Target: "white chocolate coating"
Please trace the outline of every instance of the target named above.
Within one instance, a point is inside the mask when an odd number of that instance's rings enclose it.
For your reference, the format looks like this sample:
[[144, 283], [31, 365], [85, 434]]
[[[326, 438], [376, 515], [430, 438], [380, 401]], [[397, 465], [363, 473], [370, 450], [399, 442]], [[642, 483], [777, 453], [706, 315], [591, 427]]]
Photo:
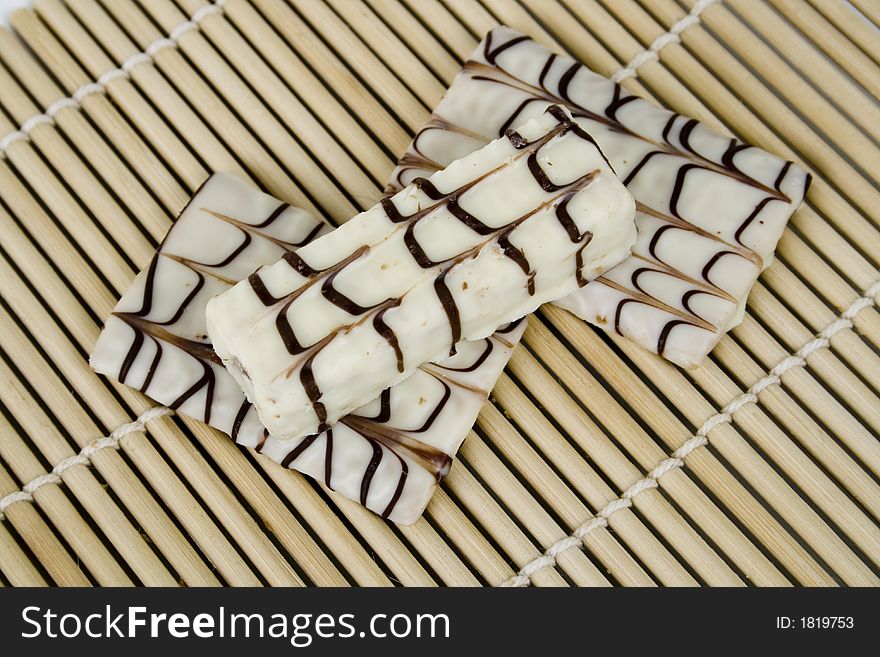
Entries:
[[273, 262], [289, 251], [331, 229], [325, 223], [262, 192], [230, 174], [213, 174], [198, 191], [172, 227], [147, 269], [139, 273], [108, 319], [89, 360], [95, 370], [135, 388], [182, 413], [208, 423], [233, 437], [240, 444], [257, 450], [286, 467], [297, 469], [398, 523], [410, 524], [419, 517], [468, 432], [526, 325], [509, 326], [487, 339], [461, 345], [458, 356], [421, 367], [416, 373], [338, 423], [331, 431], [309, 439], [308, 446], [270, 438], [237, 384], [221, 364], [209, 343], [204, 313], [208, 300], [252, 273], [258, 266]]
[[626, 257], [635, 238], [633, 201], [588, 135], [557, 108], [535, 117], [516, 131], [455, 162], [426, 180], [418, 181], [287, 258], [264, 268], [207, 304], [208, 329], [217, 353], [241, 381], [261, 420], [275, 438], [298, 439], [325, 429], [384, 390], [410, 376], [420, 364], [442, 357], [461, 340], [482, 340], [499, 326], [528, 314], [541, 304], [566, 295]]
[[789, 217], [803, 199], [810, 179], [803, 169], [747, 144], [716, 134], [699, 123], [626, 93], [621, 87], [572, 60], [556, 54], [510, 28], [498, 27], [490, 32], [458, 74], [426, 126], [420, 130], [392, 176], [391, 192], [408, 184], [415, 176], [424, 176], [501, 135], [508, 126], [540, 114], [549, 104], [563, 105], [594, 138], [637, 201], [638, 241], [629, 260], [556, 303], [595, 325], [618, 333], [686, 368], [697, 365], [725, 333], [741, 321], [749, 290], [770, 259]]

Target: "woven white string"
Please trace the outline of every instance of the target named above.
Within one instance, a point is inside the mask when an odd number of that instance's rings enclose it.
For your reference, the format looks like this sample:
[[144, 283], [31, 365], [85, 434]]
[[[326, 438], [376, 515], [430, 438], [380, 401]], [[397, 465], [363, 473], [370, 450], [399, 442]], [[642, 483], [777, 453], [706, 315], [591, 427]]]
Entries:
[[0, 157], [5, 157], [7, 149], [15, 142], [29, 140], [31, 131], [41, 124], [51, 124], [55, 122], [54, 118], [61, 109], [79, 107], [86, 96], [94, 94], [104, 93], [107, 85], [114, 79], [130, 77], [130, 72], [136, 65], [151, 61], [158, 52], [164, 49], [177, 47], [177, 42], [186, 32], [198, 28], [200, 22], [209, 15], [222, 13], [222, 8], [227, 0], [216, 0], [212, 3], [205, 5], [198, 10], [187, 20], [174, 27], [167, 38], [161, 38], [148, 45], [143, 52], [136, 53], [127, 58], [119, 68], [110, 69], [98, 77], [96, 81], [85, 84], [73, 92], [70, 97], [63, 97], [51, 104], [44, 113], [34, 115], [23, 122], [20, 128], [9, 133], [0, 139]]
[[6, 495], [0, 499], [0, 520], [4, 520], [6, 509], [14, 503], [24, 501], [32, 501], [34, 492], [45, 485], [61, 483], [63, 473], [70, 468], [77, 465], [90, 465], [92, 456], [97, 452], [109, 448], [117, 449], [122, 438], [134, 432], [142, 431], [147, 423], [153, 419], [172, 413], [171, 409], [161, 406], [157, 406], [149, 409], [132, 422], [123, 425], [117, 428], [107, 436], [95, 440], [87, 445], [78, 453], [60, 461], [50, 472], [32, 479], [19, 490]]
[[876, 305], [875, 297], [880, 296], [880, 279], [860, 297], [844, 310], [838, 318], [793, 354], [783, 359], [764, 377], [714, 415], [705, 421], [696, 433], [668, 457], [662, 461], [643, 478], [625, 490], [620, 497], [610, 502], [597, 513], [568, 536], [551, 545], [543, 554], [523, 566], [515, 576], [503, 582], [500, 586], [524, 587], [530, 584], [532, 575], [543, 568], [555, 566], [558, 555], [568, 549], [580, 546], [586, 536], [596, 529], [608, 526], [608, 518], [619, 510], [630, 507], [635, 496], [649, 489], [658, 488], [658, 479], [671, 470], [683, 467], [687, 456], [700, 447], [708, 443], [707, 435], [715, 428], [732, 420], [732, 416], [749, 403], [759, 403], [758, 395], [767, 388], [778, 383], [786, 372], [805, 365], [808, 357], [816, 351], [829, 346], [831, 338], [838, 332], [852, 327], [855, 316], [863, 309]]
[[610, 79], [618, 83], [626, 79], [637, 75], [637, 69], [650, 61], [659, 60], [659, 51], [673, 43], [679, 43], [681, 39], [680, 35], [686, 29], [700, 22], [700, 16], [708, 7], [722, 0], [699, 0], [687, 15], [672, 25], [668, 31], [657, 37], [648, 49], [642, 51], [633, 57], [627, 65], [616, 72]]

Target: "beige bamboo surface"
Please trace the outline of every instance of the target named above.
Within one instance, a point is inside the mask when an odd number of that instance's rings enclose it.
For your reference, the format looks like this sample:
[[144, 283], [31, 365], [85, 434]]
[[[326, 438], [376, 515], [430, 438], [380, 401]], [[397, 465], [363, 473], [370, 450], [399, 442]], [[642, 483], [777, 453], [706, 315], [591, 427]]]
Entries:
[[[18, 11], [0, 35], [0, 137], [21, 129], [28, 134], [3, 141], [0, 170], [0, 499], [18, 493], [0, 521], [0, 585], [495, 585], [507, 582], [539, 586], [606, 585], [877, 585], [880, 580], [880, 316], [875, 305], [880, 257], [880, 8], [874, 0], [703, 0], [229, 0], [218, 10], [204, 10], [205, 0], [36, 0], [33, 10]], [[539, 311], [424, 517], [412, 527], [396, 527], [300, 476], [234, 446], [227, 438], [195, 421], [165, 413], [117, 433], [155, 403], [88, 370], [87, 358], [105, 317], [196, 187], [213, 169], [239, 172], [274, 194], [340, 223], [376, 200], [394, 163], [485, 30], [507, 23], [611, 76], [679, 23], [697, 3], [700, 17], [622, 83], [628, 89], [809, 167], [816, 182], [750, 297], [747, 316], [698, 370], [686, 372], [549, 306]], [[114, 435], [111, 447], [88, 448], [94, 440]], [[174, 30], [196, 13], [198, 28]], [[128, 60], [128, 73], [105, 76]], [[87, 448], [87, 460], [64, 462]], [[43, 477], [62, 463], [60, 479]]]

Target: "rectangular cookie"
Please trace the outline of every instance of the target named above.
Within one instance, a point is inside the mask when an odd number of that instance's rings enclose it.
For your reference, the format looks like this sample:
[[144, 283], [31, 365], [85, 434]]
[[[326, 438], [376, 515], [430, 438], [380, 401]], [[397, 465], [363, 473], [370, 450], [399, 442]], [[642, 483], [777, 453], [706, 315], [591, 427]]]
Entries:
[[427, 178], [417, 179], [405, 189], [274, 264], [266, 266], [207, 304], [207, 324], [214, 348], [254, 404], [261, 421], [274, 437], [294, 440], [332, 427], [339, 419], [413, 373], [420, 364], [455, 354], [459, 341], [483, 339], [505, 323], [523, 317], [543, 303], [566, 295], [626, 257], [635, 238], [634, 202], [589, 136], [559, 107], [552, 106], [536, 118]]
[[420, 368], [411, 377], [378, 395], [377, 399], [344, 418], [331, 430], [294, 443], [271, 438], [242, 392], [212, 349], [206, 329], [205, 306], [210, 298], [250, 275], [259, 265], [268, 264], [330, 230], [327, 224], [264, 193], [233, 175], [220, 173], [210, 176], [182, 212], [145, 270], [140, 272], [108, 318], [91, 355], [90, 364], [97, 371], [137, 389], [158, 402], [211, 425], [231, 436], [237, 443], [258, 450], [285, 467], [298, 469], [393, 521], [409, 525], [419, 517], [468, 432], [525, 327], [525, 322], [505, 327], [488, 338], [460, 346], [458, 355]]
[[614, 331], [681, 366], [694, 368], [711, 350], [722, 336], [741, 321], [749, 291], [764, 267], [768, 265], [788, 219], [805, 196], [811, 177], [801, 168], [736, 139], [720, 136], [696, 121], [651, 104], [573, 60], [557, 54], [510, 28], [498, 27], [489, 32], [456, 77], [427, 124], [417, 134], [392, 175], [391, 193], [500, 137], [512, 125], [541, 114], [551, 103], [565, 107], [583, 129], [592, 135], [637, 202], [638, 240], [629, 259], [555, 304], [606, 330]]

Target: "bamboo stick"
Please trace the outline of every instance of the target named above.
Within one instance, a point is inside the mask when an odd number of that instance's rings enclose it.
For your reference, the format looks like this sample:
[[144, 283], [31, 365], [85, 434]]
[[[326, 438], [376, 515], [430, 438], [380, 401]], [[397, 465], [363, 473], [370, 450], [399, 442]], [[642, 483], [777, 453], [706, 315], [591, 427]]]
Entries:
[[[462, 53], [466, 53], [473, 45], [475, 36], [454, 16], [444, 3], [439, 0], [403, 0], [406, 10], [429, 31], [437, 38], [441, 35], [445, 48], [459, 67], [463, 63]], [[391, 14], [397, 5], [390, 0], [370, 0], [371, 5], [380, 15]], [[416, 48], [418, 41], [414, 40], [410, 47]]]
[[[541, 546], [549, 546], [568, 534], [535, 499], [530, 499], [523, 486], [477, 435], [471, 434], [460, 451], [460, 456], [470, 463], [479, 463], [481, 475], [499, 502], [504, 504], [508, 516], [518, 521]], [[579, 550], [568, 550], [557, 557], [556, 568], [569, 576], [576, 586], [594, 586], [607, 585], [609, 580], [588, 558], [586, 552]], [[620, 558], [620, 553], [613, 541], [596, 541], [596, 536], [590, 536], [590, 550], [603, 564], [610, 575], [620, 572], [624, 584], [630, 579], [625, 569], [637, 565], [633, 562], [623, 565], [624, 570], [614, 571], [615, 562]]]
[[[871, 558], [877, 559], [880, 542], [880, 529], [845, 494], [794, 442], [782, 429], [770, 422], [762, 408], [752, 404], [737, 412], [737, 427], [759, 447], [766, 461], [775, 464], [777, 469], [793, 481], [814, 505], [822, 511]], [[726, 381], [724, 375], [710, 362], [694, 371], [693, 377], [704, 391], [718, 401], [720, 407], [742, 392], [732, 382]], [[785, 375], [785, 380], [801, 374], [804, 370], [793, 370]]]
[[[127, 508], [139, 521], [151, 540], [185, 581], [203, 585], [216, 583], [216, 579], [181, 533], [167, 517], [135, 474], [125, 470], [119, 454], [112, 450], [103, 450], [92, 456], [92, 462], [107, 479]], [[4, 345], [26, 377], [46, 395], [43, 399], [51, 410], [59, 415], [66, 428], [76, 435], [98, 435], [97, 429], [82, 416], [84, 411], [78, 409], [75, 401], [62, 394], [63, 382], [47, 374], [42, 375], [33, 370], [38, 364], [45, 367], [43, 360], [26, 342], [24, 337], [19, 331], [8, 331], [8, 335], [4, 335]], [[126, 440], [123, 446], [127, 455], [148, 465], [142, 465], [142, 471], [148, 478], [151, 473], [148, 467], [158, 468], [161, 462], [146, 442]], [[160, 573], [167, 572], [161, 562], [145, 549], [139, 554], [144, 566], [139, 576], [146, 583], [174, 584], [174, 579], [163, 580]], [[173, 505], [175, 500], [185, 500], [182, 485], [175, 490], [165, 481], [168, 498]], [[16, 395], [24, 395], [23, 390], [17, 390]], [[3, 319], [12, 321], [4, 312]], [[118, 473], [124, 473], [122, 482]]]
[[[345, 89], [346, 104], [340, 101], [293, 51], [262, 17], [250, 2], [234, 1], [224, 5], [225, 14], [267, 61], [272, 68], [298, 96], [302, 98], [312, 114], [335, 133], [339, 142], [359, 161], [375, 182], [381, 185], [387, 175], [388, 159], [382, 139], [375, 139], [361, 124], [356, 99]], [[383, 131], [391, 136], [403, 131], [392, 122], [382, 122], [388, 127]], [[371, 187], [367, 192], [370, 200], [374, 193]]]
[[[57, 586], [90, 586], [89, 579], [81, 570], [33, 505], [26, 503], [16, 503], [7, 508], [4, 513], [5, 517], [25, 544], [29, 546], [35, 558]], [[18, 485], [0, 465], [0, 497], [18, 490]], [[0, 415], [0, 432], [11, 432], [12, 428], [4, 418]]]
[[479, 575], [482, 581], [490, 585], [495, 585], [507, 580], [515, 574], [512, 568], [499, 554], [474, 524], [451, 499], [444, 487], [440, 487], [435, 493], [427, 509], [429, 515], [436, 524], [442, 527], [448, 537], [462, 554], [470, 565]]
[[800, 76], [825, 94], [839, 109], [841, 113], [849, 117], [849, 122], [861, 128], [863, 132], [876, 139], [880, 133], [877, 126], [880, 121], [880, 111], [874, 99], [824, 56], [819, 50], [767, 4], [744, 2], [740, 0], [729, 0], [728, 6], [745, 24], [755, 34], [763, 35], [764, 39], [779, 52], [784, 53], [784, 61], [794, 69], [800, 72]]
[[[164, 167], [159, 159], [134, 130], [124, 121], [108, 98], [102, 94], [89, 94], [83, 98], [81, 105], [113, 147], [124, 159], [128, 166], [123, 165], [105, 149], [107, 161], [103, 166], [115, 181], [115, 190], [130, 199], [130, 208], [151, 233], [162, 232], [153, 222], [163, 214], [159, 207], [173, 208], [186, 194], [174, 178], [159, 175]], [[31, 10], [22, 10], [14, 13], [9, 19], [17, 34], [44, 63], [49, 63], [55, 76], [63, 86], [63, 92], [46, 74], [38, 75], [38, 66], [31, 57], [26, 56], [20, 43], [8, 38], [2, 44], [12, 50], [14, 61], [24, 69], [21, 79], [26, 79], [38, 100], [47, 107], [63, 96], [70, 95], [91, 79], [65, 51], [56, 38]], [[66, 107], [55, 116], [80, 151], [89, 152], [90, 145], [101, 142], [93, 134], [89, 134], [87, 123], [74, 108]], [[157, 203], [147, 189], [155, 194], [162, 206]], [[102, 164], [102, 160], [95, 160], [95, 166]], [[10, 66], [16, 65], [8, 60]]]
[[[387, 90], [387, 99], [374, 97], [361, 80], [313, 30], [309, 24], [285, 3], [279, 0], [265, 1], [257, 0], [253, 5], [267, 23], [277, 30], [287, 46], [312, 70], [319, 79], [332, 82], [339, 95], [348, 100], [347, 104], [356, 111], [360, 119], [392, 153], [402, 152], [409, 140], [408, 130], [413, 131], [418, 126], [404, 126], [397, 109], [404, 103], [417, 103], [410, 91], [396, 85], [393, 78], [385, 78], [383, 71], [370, 69], [364, 72], [383, 75], [382, 82], [392, 86], [381, 86]], [[236, 4], [244, 3], [233, 3], [229, 10], [231, 16], [236, 17]]]
[[[295, 146], [303, 155], [312, 158], [326, 169], [325, 176], [329, 179], [336, 177], [345, 182], [345, 189], [355, 200], [372, 198], [381, 183], [370, 178], [347, 154], [340, 143], [345, 144], [346, 140], [361, 138], [363, 134], [359, 129], [353, 135], [346, 130], [352, 126], [349, 122], [340, 124], [335, 122], [326, 127], [321, 122], [321, 114], [316, 118], [286, 86], [275, 73], [229, 23], [224, 16], [210, 15], [200, 23], [201, 32], [190, 32], [182, 38], [191, 43], [207, 37], [219, 52], [225, 54], [254, 89], [261, 103], [278, 114], [283, 125], [296, 127], [294, 137], [303, 144]], [[167, 2], [168, 9], [160, 14], [159, 9], [167, 3], [163, 1], [147, 3], [157, 17], [177, 13], [171, 2]], [[346, 209], [343, 220], [370, 206], [369, 200], [359, 202]], [[205, 4], [202, 0], [185, 0], [181, 2], [185, 11], [193, 12]], [[262, 117], [254, 113], [254, 107], [247, 106], [247, 115], [257, 119]], [[287, 141], [289, 132], [277, 131], [278, 136]], [[208, 76], [208, 71], [202, 66], [202, 71]]]
[[[93, 517], [103, 514], [110, 522], [104, 523], [103, 528], [139, 579], [146, 585], [174, 585], [177, 581], [152, 551], [138, 532], [115, 505], [89, 470], [81, 466], [75, 466], [65, 472], [64, 481], [74, 481], [77, 488], [86, 494], [78, 499]], [[36, 400], [32, 399], [5, 363], [0, 363], [0, 380], [3, 384], [0, 399], [26, 431], [35, 424], [46, 424]], [[94, 462], [110, 485], [116, 484], [114, 491], [127, 487], [136, 488], [135, 480], [124, 471], [118, 454], [107, 452]], [[60, 434], [47, 433], [41, 435], [30, 433], [32, 440], [49, 461], [58, 462], [74, 453]], [[126, 509], [139, 519], [139, 523], [146, 527], [153, 524], [139, 512], [142, 504], [129, 504], [133, 498], [119, 497]], [[16, 338], [17, 347], [22, 340], [21, 334], [4, 331], [3, 335], [5, 344]], [[9, 319], [4, 310], [0, 315], [5, 320]]]
[[[70, 252], [68, 235], [75, 234], [92, 221], [84, 210], [64, 188], [59, 180], [39, 158], [29, 143], [17, 142], [11, 146], [7, 153], [7, 160], [0, 164], [0, 197], [19, 216], [28, 217], [32, 223], [31, 229], [36, 239], [51, 254], [54, 261], [67, 271], [65, 264], [76, 257]], [[102, 272], [117, 293], [125, 289], [130, 280], [130, 267], [102, 234], [96, 231], [94, 239], [86, 242], [82, 246], [83, 251], [97, 258], [103, 258], [104, 266]], [[23, 182], [40, 191], [48, 190], [49, 193], [39, 194], [53, 218], [48, 216], [40, 205], [30, 199], [30, 195]], [[105, 288], [98, 277], [84, 273], [84, 281], [93, 276], [97, 288]], [[0, 131], [9, 124], [0, 115]], [[19, 179], [9, 165], [15, 166], [17, 172], [24, 180]], [[63, 223], [64, 233], [59, 228], [55, 219]], [[105, 308], [109, 313], [112, 304]]]
[[[816, 553], [824, 561], [848, 584], [872, 584], [876, 579], [874, 574], [812, 508], [761, 456], [731, 425], [719, 425], [711, 434], [711, 444], [764, 499], [766, 503], [774, 507], [780, 515]], [[624, 341], [615, 339], [615, 343], [653, 382], [664, 390], [687, 390], [687, 385], [682, 374], [650, 354], [634, 349]], [[698, 424], [712, 415], [713, 410], [702, 396], [688, 395], [689, 399], [682, 397], [676, 399], [676, 405], [691, 422]], [[638, 410], [642, 405], [642, 400], [628, 397]]]
[[[486, 404], [476, 425], [487, 437], [487, 441], [469, 439], [465, 456], [471, 460], [491, 459], [497, 461], [497, 467], [506, 471], [506, 477], [513, 480], [506, 482], [507, 489], [513, 488], [518, 477], [526, 480], [531, 487], [541, 492], [543, 505], [556, 516], [561, 518], [567, 531], [554, 537], [549, 536], [541, 541], [548, 546], [563, 538], [592, 515], [589, 510], [543, 460], [538, 453], [528, 449], [517, 431], [493, 404]], [[604, 528], [587, 535], [583, 542], [585, 549], [595, 555], [620, 584], [630, 586], [653, 586], [653, 580], [630, 554], [619, 545], [616, 539]], [[697, 582], [663, 549], [668, 560], [664, 563], [670, 569], [665, 573], [670, 584], [689, 585]], [[516, 500], [508, 505], [518, 510], [517, 515], [530, 515], [527, 505]], [[488, 439], [496, 450], [500, 449], [507, 462], [502, 461], [491, 452]], [[513, 450], [504, 448], [514, 444]]]
[[[447, 489], [488, 533], [492, 540], [504, 550], [517, 569], [540, 556], [540, 552], [492, 496], [486, 492], [471, 472], [467, 463], [460, 458], [453, 466], [446, 479]], [[543, 569], [532, 575], [532, 584], [536, 586], [567, 586], [566, 582], [556, 569]]]
[[[225, 148], [220, 138], [174, 88], [163, 79], [150, 61], [128, 67], [129, 78], [115, 78], [106, 85], [107, 92], [136, 127], [143, 133], [156, 151], [163, 154], [166, 162], [191, 190], [198, 186], [208, 174], [197, 158], [205, 162], [211, 169], [231, 172], [247, 177], [239, 162]], [[107, 61], [90, 43], [99, 44], [91, 35], [100, 35], [100, 45], [110, 56], [118, 67], [139, 53], [139, 49], [95, 0], [77, 0], [64, 6], [88, 28], [89, 36], [80, 35], [80, 39], [68, 43], [73, 54], [98, 77], [107, 71]], [[179, 139], [169, 130], [161, 129], [166, 125], [173, 128], [186, 139]], [[148, 97], [152, 103], [143, 102]], [[196, 155], [196, 160], [189, 153]]]
[[[750, 102], [781, 136], [798, 145], [806, 160], [853, 201], [858, 209], [868, 216], [876, 217], [877, 190], [842, 157], [807, 123], [801, 120], [772, 92], [762, 93], [763, 83], [747, 69], [718, 41], [698, 24], [682, 34], [684, 43], [739, 94]], [[715, 17], [711, 23], [713, 28], [718, 27], [730, 40], [742, 39], [756, 50], [749, 53], [749, 60], [762, 72], [783, 85], [780, 91], [800, 106], [796, 92], [808, 96], [809, 111], [814, 121], [822, 126], [822, 132], [835, 140], [835, 145], [869, 158], [875, 149], [853, 132], [854, 128], [821, 98], [803, 88], [803, 84], [795, 74], [786, 75], [785, 80], [798, 80], [793, 84], [794, 90], [781, 81], [782, 70], [789, 74], [790, 69], [765, 46], [761, 46], [722, 5], [715, 5], [707, 10], [705, 18]], [[664, 23], [671, 23], [683, 16], [684, 12], [668, 0], [659, 0], [651, 5], [651, 11], [664, 16]], [[806, 135], [816, 135], [806, 140]], [[771, 61], [773, 66], [766, 66]]]
[[379, 556], [393, 574], [392, 583], [408, 586], [437, 586], [436, 581], [414, 553], [408, 549], [406, 543], [391, 529], [390, 525], [355, 502], [333, 493], [332, 499], [339, 513], [349, 521], [359, 533], [365, 537], [370, 546]]
[[[329, 177], [308, 155], [307, 151], [291, 136], [262, 100], [234, 70], [199, 30], [191, 30], [182, 35], [178, 43], [180, 48], [193, 62], [206, 81], [215, 86], [232, 110], [241, 117], [281, 163], [291, 172], [302, 189], [317, 199], [333, 218], [347, 218], [356, 213], [356, 209]], [[184, 20], [184, 15], [167, 0], [146, 3], [142, 8], [161, 25], [164, 30], [169, 31]], [[167, 49], [157, 52], [155, 60], [162, 66], [165, 61], [178, 60], [179, 54]], [[209, 17], [204, 20], [220, 20], [219, 17]]]
[[[399, 528], [400, 532], [415, 547], [428, 563], [434, 567], [438, 583], [448, 586], [474, 586], [479, 582], [467, 565], [429, 522], [425, 515], [414, 524]], [[437, 568], [438, 564], [442, 564], [442, 568]]]
[[[66, 173], [62, 180], [70, 186], [77, 199], [88, 199], [86, 206], [98, 225], [106, 227], [110, 237], [130, 258], [144, 258], [153, 248], [148, 238], [139, 231], [125, 230], [122, 222], [109, 222], [111, 216], [119, 217], [126, 213], [104, 186], [95, 184], [84, 160], [67, 144], [54, 125], [41, 124], [32, 131], [30, 149], [20, 147], [25, 145], [17, 142], [10, 148], [9, 160], [25, 171], [39, 172], [45, 169], [37, 154], [37, 150], [44, 155], [50, 166]], [[0, 68], [0, 88], [4, 93], [3, 105], [19, 122], [36, 113], [36, 107], [28, 101], [25, 92], [4, 69]], [[2, 128], [10, 124], [4, 122]], [[100, 139], [95, 132], [96, 141]]]
[[364, 586], [388, 586], [392, 584], [380, 566], [359, 541], [357, 534], [349, 531], [337, 516], [332, 508], [323, 501], [313, 487], [304, 478], [280, 468], [266, 457], [252, 452], [251, 457], [259, 466], [265, 475], [283, 493], [288, 506], [295, 500], [297, 508], [304, 512], [311, 530], [346, 568], [346, 573], [358, 584]]
[[828, 0], [808, 0], [812, 5], [864, 52], [870, 56], [875, 63], [880, 63], [880, 45], [876, 38], [876, 32], [872, 26], [861, 18], [844, 3], [839, 3]]
[[774, 7], [800, 30], [806, 37], [856, 81], [863, 86], [864, 90], [875, 97], [880, 96], [880, 69], [874, 61], [853, 43], [827, 19], [804, 0], [771, 0]]
[[[218, 143], [226, 144], [226, 148], [202, 150], [203, 157], [209, 158], [213, 169], [239, 173], [247, 177], [249, 171], [264, 184], [269, 192], [313, 213], [319, 212], [314, 204], [291, 179], [275, 158], [215, 91], [190, 65], [177, 49], [167, 48], [155, 56], [154, 63], [145, 63], [134, 68], [141, 80], [147, 79], [150, 84], [150, 99], [158, 105], [165, 99], [180, 98], [191, 105], [208, 130], [218, 136]], [[145, 48], [163, 38], [162, 34], [153, 26], [132, 2], [112, 2], [104, 8], [119, 25], [113, 23], [104, 26], [118, 41], [124, 37], [120, 26], [128, 32], [138, 48]], [[118, 56], [122, 60], [135, 54], [134, 45], [125, 45]], [[205, 143], [194, 133], [191, 143], [202, 147]]]
[[850, 0], [851, 4], [865, 17], [869, 19], [875, 26], [880, 26], [880, 10], [872, 2], [864, 0]]
[[[863, 506], [876, 516], [880, 499], [877, 482], [867, 473], [875, 470], [847, 443], [852, 442], [839, 439], [823, 426], [825, 415], [816, 416], [805, 409], [783, 387], [772, 387], [762, 393], [761, 403], [777, 420], [781, 428], [806, 449], [831, 474], [846, 487]], [[718, 362], [729, 369], [731, 363], [736, 363], [739, 375], [744, 375], [749, 383], [756, 381], [765, 376], [765, 370], [731, 340], [725, 340], [718, 348], [715, 355]], [[716, 403], [723, 404], [739, 391], [732, 390], [715, 398]], [[859, 460], [854, 459], [849, 452], [859, 455]], [[849, 449], [844, 448], [845, 443]]]
[[[760, 39], [725, 5], [718, 4], [706, 10], [703, 15], [703, 24], [717, 35], [716, 42], [729, 50], [733, 48], [746, 63], [756, 69], [782, 97], [786, 99], [820, 131], [847, 153], [858, 153], [860, 162], [868, 161], [877, 153], [877, 147], [866, 140], [864, 136], [843, 114], [822, 96], [813, 92], [810, 86], [797, 73], [794, 68]], [[761, 21], [768, 21], [778, 28], [784, 25], [769, 9], [761, 17]], [[788, 49], [800, 43], [796, 38], [789, 38], [785, 44]], [[809, 50], [805, 48], [798, 48], [798, 55], [806, 57]], [[756, 10], [760, 5], [750, 5], [746, 3], [740, 8]], [[865, 171], [868, 180], [877, 180], [871, 171]], [[855, 94], [850, 94], [849, 102], [856, 102]], [[689, 8], [695, 3], [686, 1], [685, 5]], [[846, 88], [838, 90], [846, 96]]]
[[0, 524], [0, 571], [13, 586], [42, 587], [49, 585], [34, 565], [29, 557], [16, 542], [12, 535], [4, 524]]
[[[706, 450], [698, 450], [688, 457], [688, 468], [716, 498], [729, 509], [758, 541], [767, 547], [777, 560], [802, 583], [827, 584], [830, 580], [823, 570], [778, 521], [768, 511], [765, 505], [774, 501], [755, 497]], [[584, 329], [583, 324], [561, 311], [549, 308], [544, 311], [553, 318], [577, 351], [588, 356], [590, 362], [623, 399], [631, 400], [632, 409], [665, 443], [670, 451], [678, 448], [692, 433], [669, 409], [667, 405], [656, 397], [644, 381], [624, 365], [594, 333]], [[621, 440], [633, 435], [640, 440], [630, 448], [636, 454], [644, 453], [652, 444], [649, 438], [639, 436], [643, 431], [632, 419], [607, 401], [608, 393], [601, 388], [592, 386], [583, 392], [583, 398], [595, 392], [604, 403], [593, 402], [589, 407], [602, 411], [602, 421], [610, 426]], [[639, 460], [646, 471], [654, 467], [667, 455], [650, 450]], [[684, 473], [675, 471], [664, 475], [664, 490]], [[556, 363], [551, 358], [554, 368], [566, 366], [565, 373], [576, 370], [573, 364], [566, 365], [567, 358]], [[704, 504], [689, 511], [692, 516], [705, 510]], [[725, 551], [729, 559], [738, 559], [738, 552]], [[552, 356], [552, 350], [542, 349], [543, 355]], [[683, 497], [678, 500], [681, 505], [687, 503], [689, 498]], [[704, 412], [700, 423], [711, 415]], [[686, 384], [679, 383], [684, 391]]]
[[[529, 381], [530, 391], [564, 429], [570, 438], [597, 463], [616, 488], [622, 491], [644, 477], [639, 467], [652, 470], [665, 456], [635, 425], [627, 428], [603, 422], [608, 431], [613, 432], [614, 442], [607, 438], [602, 428], [578, 406], [556, 380], [571, 384], [574, 379], [561, 376], [562, 363], [550, 363], [553, 374], [548, 373], [528, 351], [522, 350], [513, 355], [510, 370], [520, 380]], [[738, 583], [738, 579], [728, 566], [669, 504], [662, 493], [656, 490], [649, 490], [633, 499], [633, 504], [665, 539], [702, 578], [709, 580], [725, 577], [728, 584]], [[751, 576], [755, 577], [767, 567], [758, 553], [731, 524], [715, 513], [711, 504], [706, 504], [705, 495], [680, 472], [670, 472], [664, 478], [664, 490], [700, 528], [718, 544], [726, 547], [726, 556]], [[630, 450], [629, 438], [638, 438], [642, 454], [635, 454], [638, 465], [633, 465], [617, 443]], [[537, 349], [536, 353], [543, 356], [543, 347], [534, 338], [528, 342], [530, 349]], [[578, 368], [576, 377], [580, 380], [587, 374]], [[730, 549], [731, 544], [738, 544], [742, 551], [736, 552]], [[533, 334], [541, 330], [538, 326], [529, 329]], [[515, 419], [517, 409], [508, 409]]]
[[[512, 409], [523, 409], [515, 414], [516, 423], [530, 439], [531, 445], [513, 431], [499, 439], [498, 447], [522, 463], [523, 476], [536, 478], [532, 485], [536, 488], [551, 475], [544, 474], [544, 462], [549, 461], [570, 488], [594, 508], [601, 509], [617, 498], [617, 494], [553, 426], [548, 418], [533, 410], [524, 392], [506, 375], [502, 375], [493, 392], [493, 397], [509, 416], [514, 416]], [[609, 527], [650, 570], [660, 583], [667, 585], [686, 583], [693, 579], [685, 566], [653, 535], [648, 527], [628, 508], [616, 512], [608, 519]], [[580, 506], [571, 521], [572, 525], [581, 524], [593, 514]], [[772, 582], [779, 584], [786, 581], [780, 576]], [[767, 572], [774, 568], [767, 562]]]
[[[399, 58], [395, 53], [409, 50], [406, 44], [372, 11], [361, 0], [328, 0], [326, 10], [322, 7], [320, 16], [330, 24], [338, 24], [342, 33], [346, 32], [346, 28], [357, 34], [374, 56], [386, 66], [389, 71], [414, 91], [415, 95], [429, 108], [437, 104], [445, 91], [445, 85], [434, 76], [430, 70], [426, 70], [425, 64], [414, 57]], [[341, 20], [330, 22], [330, 13], [335, 13]], [[317, 15], [317, 8], [312, 11]]]
[[[68, 498], [59, 485], [44, 485], [33, 492], [33, 500], [58, 533], [73, 550], [80, 567], [84, 567], [96, 584], [104, 586], [129, 586], [133, 583], [114, 556]], [[29, 482], [47, 473], [39, 461], [4, 418], [0, 418], [4, 439], [0, 443], [0, 456], [20, 482]]]
[[[189, 189], [194, 189], [205, 178], [205, 172], [197, 163], [190, 150], [174, 137], [174, 133], [169, 124], [161, 119], [155, 109], [147, 104], [138, 104], [134, 108], [125, 107], [126, 111], [135, 114], [133, 123], [138, 123], [146, 144], [152, 145], [159, 162], [173, 170]], [[99, 80], [108, 71], [114, 68], [114, 63], [75, 19], [59, 0], [42, 0], [34, 5], [38, 14], [67, 46], [76, 45], [72, 50], [90, 80]], [[126, 77], [115, 77], [104, 85], [108, 97], [119, 103], [124, 103], [128, 96], [136, 92], [132, 81]], [[161, 196], [170, 200], [169, 208], [176, 204], [177, 194], [173, 193]], [[107, 36], [98, 32], [104, 42]], [[161, 178], [156, 178], [155, 182], [162, 185]], [[186, 114], [182, 113], [181, 119], [186, 119]]]

